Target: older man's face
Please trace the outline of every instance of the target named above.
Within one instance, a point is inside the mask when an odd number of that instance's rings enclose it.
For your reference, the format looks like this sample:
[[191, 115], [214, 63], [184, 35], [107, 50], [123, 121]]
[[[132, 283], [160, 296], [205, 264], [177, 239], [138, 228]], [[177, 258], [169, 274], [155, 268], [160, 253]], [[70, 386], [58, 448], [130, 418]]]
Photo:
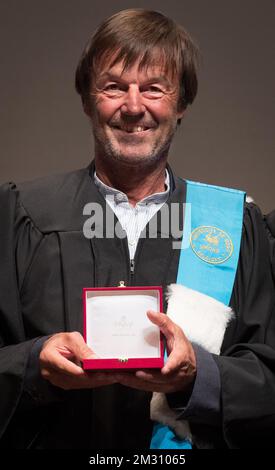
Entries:
[[150, 67], [146, 70], [138, 70], [138, 61], [129, 69], [123, 72], [123, 64], [119, 63], [111, 68], [107, 66], [101, 70], [96, 79], [91, 94], [91, 100], [88, 113], [91, 118], [95, 140], [95, 149], [97, 158], [103, 157], [118, 160], [131, 165], [151, 163], [157, 163], [162, 157], [167, 155], [169, 147], [177, 126], [177, 120], [183, 116], [183, 110], [178, 110], [178, 97], [179, 93], [178, 84], [172, 83], [159, 67]]

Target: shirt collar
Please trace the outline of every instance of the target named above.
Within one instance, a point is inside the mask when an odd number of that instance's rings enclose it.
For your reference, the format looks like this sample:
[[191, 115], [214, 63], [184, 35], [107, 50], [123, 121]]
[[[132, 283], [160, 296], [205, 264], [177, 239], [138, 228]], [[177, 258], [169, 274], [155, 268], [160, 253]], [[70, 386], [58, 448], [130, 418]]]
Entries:
[[[94, 180], [95, 184], [100, 192], [106, 198], [113, 195], [114, 200], [117, 204], [123, 202], [127, 202], [129, 203], [127, 195], [124, 193], [103, 183], [97, 175], [95, 170], [94, 175]], [[165, 187], [166, 187], [165, 191], [152, 194], [142, 199], [138, 204], [145, 204], [150, 203], [159, 204], [164, 202], [168, 199], [170, 190], [170, 180], [168, 172], [166, 168], [165, 173]]]

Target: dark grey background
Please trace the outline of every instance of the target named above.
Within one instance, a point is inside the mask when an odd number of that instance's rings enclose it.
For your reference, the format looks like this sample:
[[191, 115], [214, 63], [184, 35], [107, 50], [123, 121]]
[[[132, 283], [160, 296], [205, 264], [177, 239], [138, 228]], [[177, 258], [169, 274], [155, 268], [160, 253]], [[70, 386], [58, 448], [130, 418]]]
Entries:
[[275, 82], [275, 0], [254, 1], [250, 0], [182, 0], [156, 1], [58, 0], [2, 0], [0, 7], [1, 82], [1, 142], [0, 183], [9, 180], [19, 181], [53, 173], [57, 173], [86, 166], [92, 157], [93, 152], [91, 132], [86, 118], [82, 111], [79, 98], [74, 91], [74, 71], [83, 48], [90, 34], [102, 19], [121, 9], [133, 7], [142, 7], [159, 10], [181, 23], [191, 34], [199, 45], [203, 56], [203, 62], [199, 77], [199, 95], [183, 121], [172, 148], [170, 161], [178, 174], [186, 178], [244, 189], [253, 196], [264, 212], [275, 208], [274, 164], [275, 136], [274, 130], [275, 116], [274, 86]]

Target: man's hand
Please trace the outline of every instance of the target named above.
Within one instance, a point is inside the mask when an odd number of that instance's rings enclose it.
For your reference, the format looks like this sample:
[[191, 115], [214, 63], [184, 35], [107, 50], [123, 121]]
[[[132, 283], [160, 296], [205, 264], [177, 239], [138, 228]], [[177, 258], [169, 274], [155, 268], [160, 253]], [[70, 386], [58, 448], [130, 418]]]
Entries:
[[44, 344], [39, 357], [40, 363], [41, 375], [53, 384], [66, 390], [73, 389], [92, 388], [112, 384], [117, 382], [115, 375], [107, 372], [93, 372], [87, 373], [81, 368], [80, 364], [83, 359], [95, 358], [96, 356], [90, 348], [86, 344], [81, 334], [76, 331], [71, 333], [61, 333], [55, 334], [47, 340]]
[[151, 311], [147, 312], [148, 317], [154, 324], [158, 326], [166, 338], [167, 350], [169, 356], [167, 361], [161, 371], [147, 370], [141, 370], [134, 373], [121, 373], [117, 378], [121, 384], [134, 388], [146, 391], [153, 391], [165, 393], [170, 393], [180, 391], [188, 391], [194, 382], [196, 374], [196, 357], [192, 346], [179, 326], [174, 323], [164, 314]]

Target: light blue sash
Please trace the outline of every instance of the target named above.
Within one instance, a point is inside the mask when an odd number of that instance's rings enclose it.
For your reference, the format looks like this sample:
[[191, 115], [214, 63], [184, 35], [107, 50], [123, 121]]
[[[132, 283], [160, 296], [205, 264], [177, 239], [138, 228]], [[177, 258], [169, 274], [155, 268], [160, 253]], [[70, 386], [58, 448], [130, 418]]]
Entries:
[[[238, 263], [243, 221], [244, 192], [237, 190], [188, 181], [186, 181], [187, 186], [184, 222], [184, 231], [182, 240], [177, 279], [177, 283], [184, 285], [214, 298], [227, 305], [230, 301]], [[192, 447], [189, 441], [185, 440], [181, 441], [176, 437], [171, 429], [166, 426], [155, 424], [150, 449], [184, 449]]]

